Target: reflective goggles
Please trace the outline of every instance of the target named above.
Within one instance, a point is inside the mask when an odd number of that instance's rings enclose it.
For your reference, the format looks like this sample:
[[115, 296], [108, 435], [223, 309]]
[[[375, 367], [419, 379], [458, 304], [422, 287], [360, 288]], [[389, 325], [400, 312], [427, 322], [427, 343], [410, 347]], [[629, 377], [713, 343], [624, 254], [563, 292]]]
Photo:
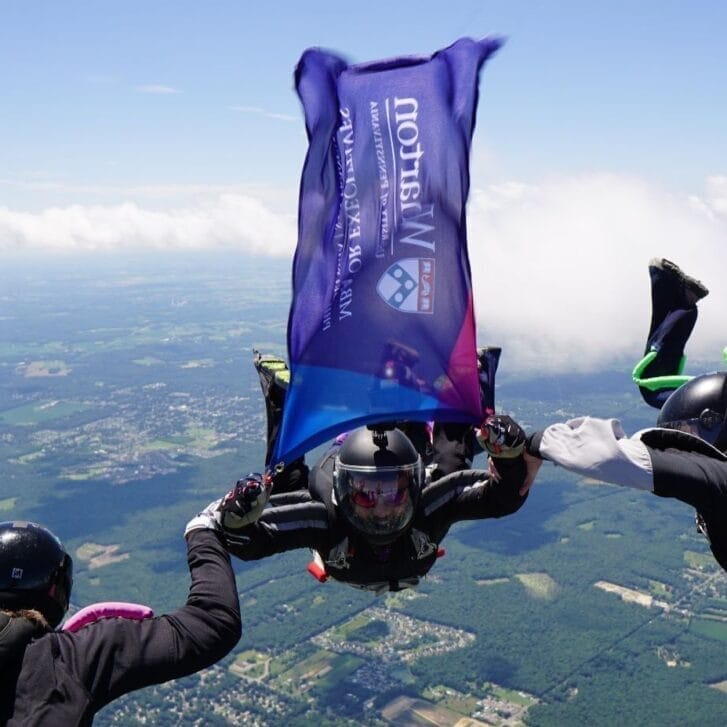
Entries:
[[709, 443], [714, 445], [722, 430], [723, 417], [719, 413], [706, 409], [698, 417], [670, 422], [663, 422], [661, 426], [694, 435]]
[[349, 473], [350, 481], [350, 498], [352, 503], [357, 506], [366, 509], [374, 508], [380, 501], [389, 506], [395, 507], [405, 502], [410, 491], [413, 481], [413, 473], [410, 469], [393, 473], [387, 476], [380, 473], [373, 473], [370, 477], [362, 476], [360, 472], [354, 473]]

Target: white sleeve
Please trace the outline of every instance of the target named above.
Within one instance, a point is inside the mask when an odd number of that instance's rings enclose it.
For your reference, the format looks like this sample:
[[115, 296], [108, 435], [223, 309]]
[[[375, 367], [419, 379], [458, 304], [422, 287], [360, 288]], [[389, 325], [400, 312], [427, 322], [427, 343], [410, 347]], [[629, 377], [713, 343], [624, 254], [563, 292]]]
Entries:
[[653, 491], [653, 468], [647, 447], [637, 438], [627, 438], [618, 419], [601, 419], [589, 417], [581, 417], [567, 422], [554, 424], [544, 430], [539, 446], [540, 456], [568, 470], [584, 476], [616, 484]]

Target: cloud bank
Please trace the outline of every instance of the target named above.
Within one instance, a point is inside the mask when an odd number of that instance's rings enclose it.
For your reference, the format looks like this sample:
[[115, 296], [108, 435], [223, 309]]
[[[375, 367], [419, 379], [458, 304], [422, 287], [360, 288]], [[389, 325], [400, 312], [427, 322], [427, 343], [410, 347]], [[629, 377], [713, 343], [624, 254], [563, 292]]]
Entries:
[[296, 224], [294, 215], [275, 213], [259, 199], [241, 194], [224, 193], [196, 205], [163, 210], [142, 207], [136, 202], [108, 205], [53, 207], [37, 213], [17, 212], [0, 207], [0, 250], [19, 250], [38, 249], [68, 252], [83, 252], [99, 250], [185, 250], [221, 248], [242, 250], [260, 254], [291, 255], [295, 245]]
[[486, 342], [503, 343], [503, 364], [510, 371], [592, 370], [612, 361], [634, 362], [644, 345], [650, 317], [650, 289], [647, 265], [652, 257], [666, 257], [680, 265], [685, 272], [702, 280], [712, 291], [700, 306], [700, 317], [688, 347], [689, 359], [716, 361], [727, 341], [724, 313], [727, 308], [727, 288], [722, 279], [727, 267], [727, 177], [710, 178], [704, 198], [677, 198], [630, 177], [593, 175], [552, 181], [538, 186], [507, 184], [473, 191], [469, 208], [469, 241], [479, 329]]
[[[575, 178], [557, 178], [539, 184], [505, 183], [472, 190], [468, 212], [469, 248], [473, 274], [480, 342], [503, 345], [502, 368], [511, 371], [593, 370], [611, 362], [632, 363], [643, 347], [650, 316], [648, 261], [653, 257], [667, 257], [710, 287], [711, 293], [700, 305], [700, 318], [688, 348], [690, 362], [717, 361], [727, 341], [724, 313], [727, 309], [727, 284], [722, 280], [727, 264], [727, 176], [709, 178], [702, 196], [676, 197], [633, 177], [594, 174]], [[25, 213], [0, 207], [0, 250], [71, 251], [232, 249], [274, 256], [292, 256], [297, 235], [293, 202], [275, 210], [263, 194], [217, 191], [196, 196], [181, 193], [177, 206], [160, 209], [152, 194], [144, 200], [111, 205], [72, 205]]]

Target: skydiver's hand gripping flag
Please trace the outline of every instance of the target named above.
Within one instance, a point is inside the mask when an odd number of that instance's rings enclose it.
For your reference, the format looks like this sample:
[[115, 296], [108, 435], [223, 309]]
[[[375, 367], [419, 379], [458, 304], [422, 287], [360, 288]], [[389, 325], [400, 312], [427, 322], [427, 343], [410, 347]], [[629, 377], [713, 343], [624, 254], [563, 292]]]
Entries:
[[293, 265], [293, 298], [288, 326], [288, 346], [291, 374], [280, 431], [271, 462], [288, 462], [341, 431], [368, 423], [397, 420], [482, 421], [482, 414], [476, 365], [475, 324], [465, 222], [465, 205], [469, 189], [468, 160], [477, 104], [479, 72], [485, 60], [501, 46], [500, 39], [461, 40], [427, 58], [406, 57], [354, 66], [335, 55], [315, 48], [304, 52], [296, 70], [296, 88], [304, 108], [309, 147], [302, 174], [299, 207], [299, 237]]

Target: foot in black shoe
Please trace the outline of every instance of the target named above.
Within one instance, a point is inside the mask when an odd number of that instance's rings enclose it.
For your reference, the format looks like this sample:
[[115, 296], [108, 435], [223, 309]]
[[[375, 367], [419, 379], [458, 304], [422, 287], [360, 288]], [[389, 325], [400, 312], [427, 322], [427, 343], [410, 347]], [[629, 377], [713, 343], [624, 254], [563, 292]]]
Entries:
[[671, 275], [679, 281], [682, 294], [684, 301], [688, 307], [693, 307], [701, 299], [708, 295], [708, 289], [698, 280], [685, 274], [678, 265], [665, 258], [654, 258], [649, 263], [649, 268], [654, 268], [662, 271], [667, 274]]

